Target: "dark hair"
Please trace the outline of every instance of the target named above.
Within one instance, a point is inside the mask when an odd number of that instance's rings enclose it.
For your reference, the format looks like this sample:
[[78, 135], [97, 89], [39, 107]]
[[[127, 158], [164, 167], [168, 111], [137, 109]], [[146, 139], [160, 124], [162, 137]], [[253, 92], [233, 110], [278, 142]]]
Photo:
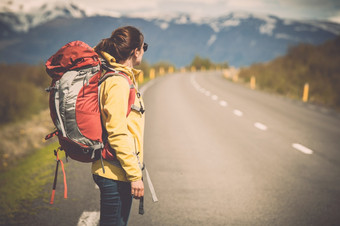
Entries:
[[124, 61], [128, 59], [131, 55], [134, 49], [142, 47], [144, 42], [144, 37], [142, 33], [136, 28], [132, 26], [126, 26], [124, 27], [120, 27], [113, 31], [110, 38], [102, 39], [100, 43], [95, 47], [95, 51], [99, 54], [102, 51], [106, 52], [115, 57], [117, 62]]

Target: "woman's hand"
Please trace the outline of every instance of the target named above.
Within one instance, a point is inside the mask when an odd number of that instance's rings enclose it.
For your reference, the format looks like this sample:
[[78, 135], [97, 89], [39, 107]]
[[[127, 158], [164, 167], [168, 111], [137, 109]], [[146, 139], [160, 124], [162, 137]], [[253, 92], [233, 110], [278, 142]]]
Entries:
[[142, 180], [138, 180], [138, 181], [131, 182], [131, 194], [134, 198], [138, 199], [142, 197], [143, 195], [144, 197], [144, 184]]

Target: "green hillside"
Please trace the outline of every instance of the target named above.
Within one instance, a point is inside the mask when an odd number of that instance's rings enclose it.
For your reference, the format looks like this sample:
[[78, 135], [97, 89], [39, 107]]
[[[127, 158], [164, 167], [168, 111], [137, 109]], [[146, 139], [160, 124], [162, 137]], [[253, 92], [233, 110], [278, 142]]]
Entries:
[[340, 36], [335, 39], [318, 46], [314, 46], [309, 44], [302, 44], [290, 48], [285, 56], [276, 59], [267, 63], [258, 63], [246, 68], [241, 69], [239, 76], [247, 82], [250, 81], [251, 76], [255, 76], [256, 80], [256, 86], [261, 89], [285, 95], [289, 97], [300, 99], [302, 96], [304, 84], [308, 83], [310, 87], [309, 97], [309, 101], [318, 104], [340, 109]]
[[39, 113], [42, 109], [46, 109], [48, 105], [48, 96], [44, 90], [45, 88], [49, 86], [51, 80], [46, 73], [44, 65], [35, 65], [35, 66], [23, 64], [14, 64], [12, 65], [0, 64], [0, 110], [1, 108], [0, 117], [0, 125], [28, 118], [33, 114]]

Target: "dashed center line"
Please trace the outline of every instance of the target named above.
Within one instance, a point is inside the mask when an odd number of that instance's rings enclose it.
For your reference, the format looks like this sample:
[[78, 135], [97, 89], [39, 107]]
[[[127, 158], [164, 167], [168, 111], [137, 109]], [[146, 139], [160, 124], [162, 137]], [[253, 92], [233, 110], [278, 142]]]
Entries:
[[305, 154], [313, 154], [313, 150], [310, 149], [302, 145], [297, 143], [293, 143], [292, 146], [294, 148], [300, 151]]
[[214, 95], [213, 96], [212, 94], [211, 99], [215, 101], [218, 99], [218, 96]]
[[255, 125], [254, 126], [259, 129], [265, 131], [269, 128], [265, 125], [261, 123], [257, 122], [253, 124]]
[[[202, 87], [200, 87], [198, 83], [195, 80], [194, 75], [191, 79], [191, 81], [194, 87], [199, 91], [207, 96], [211, 96], [211, 99], [215, 101], [219, 100], [218, 99], [218, 96], [213, 94]], [[305, 154], [313, 154], [313, 150], [310, 149], [298, 143], [293, 143], [292, 146], [295, 149]], [[268, 127], [266, 125], [259, 122], [255, 122], [254, 125], [257, 129], [264, 131], [268, 131]], [[243, 112], [237, 109], [233, 109], [233, 114], [240, 117], [243, 116]], [[227, 101], [221, 100], [218, 102], [220, 106], [224, 107], [228, 106], [228, 103], [226, 102]]]
[[78, 221], [77, 226], [94, 226], [98, 225], [100, 217], [100, 213], [99, 211], [95, 211], [91, 212], [84, 211]]
[[225, 101], [221, 100], [219, 103], [222, 107], [225, 107], [229, 104]]
[[243, 112], [239, 110], [235, 109], [234, 111], [233, 109], [233, 112], [235, 115], [241, 117], [239, 116], [243, 116]]

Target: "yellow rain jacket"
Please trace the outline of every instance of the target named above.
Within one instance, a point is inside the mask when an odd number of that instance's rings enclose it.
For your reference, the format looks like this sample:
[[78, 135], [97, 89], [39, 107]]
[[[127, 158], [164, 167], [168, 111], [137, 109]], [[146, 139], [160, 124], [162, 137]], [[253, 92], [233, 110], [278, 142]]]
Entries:
[[[104, 174], [100, 160], [95, 161], [92, 165], [92, 173], [107, 178], [122, 181], [130, 182], [142, 179], [142, 172], [141, 167], [143, 164], [143, 142], [145, 115], [132, 109], [130, 113], [126, 118], [127, 113], [130, 88], [127, 79], [121, 76], [111, 76], [104, 81], [101, 85], [100, 99], [101, 113], [103, 123], [107, 131], [109, 144], [115, 151], [116, 155], [121, 167], [115, 165], [103, 160], [105, 172]], [[116, 63], [115, 57], [105, 52], [101, 52], [101, 56], [105, 59], [109, 66], [128, 75], [133, 82], [136, 88], [138, 89], [135, 79], [141, 71]], [[144, 106], [142, 98], [136, 95], [134, 105], [139, 106]]]

